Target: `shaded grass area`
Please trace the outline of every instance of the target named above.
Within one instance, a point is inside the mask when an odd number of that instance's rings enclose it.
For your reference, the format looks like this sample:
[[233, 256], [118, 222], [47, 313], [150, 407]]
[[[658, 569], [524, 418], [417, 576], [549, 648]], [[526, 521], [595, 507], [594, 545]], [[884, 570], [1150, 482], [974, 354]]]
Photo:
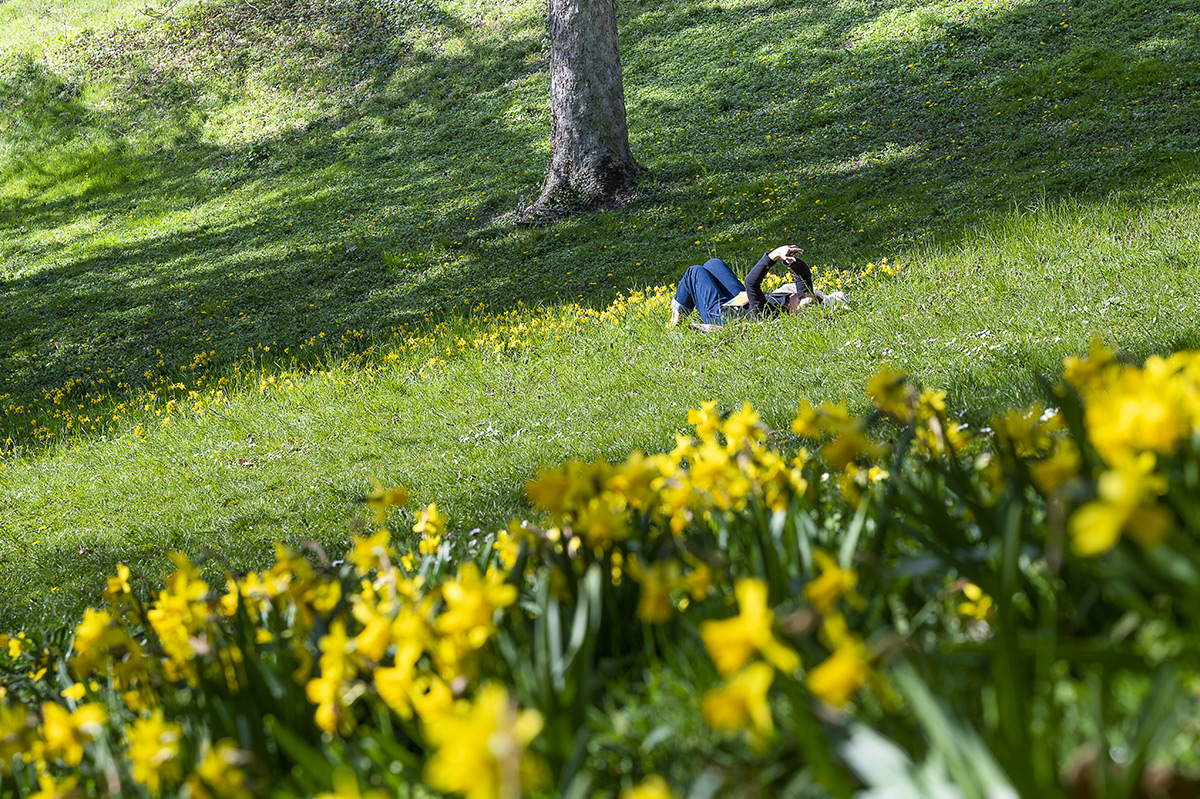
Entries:
[[[131, 560], [153, 573], [165, 550], [209, 547], [239, 565], [260, 565], [273, 539], [315, 537], [336, 552], [371, 478], [403, 482], [471, 524], [500, 525], [523, 507], [521, 484], [543, 463], [669, 447], [689, 408], [708, 398], [785, 418], [799, 397], [858, 401], [865, 378], [883, 358], [906, 366], [981, 425], [991, 411], [1035, 398], [1034, 379], [1098, 333], [1137, 356], [1199, 344], [1193, 288], [1199, 262], [1195, 113], [1200, 14], [1190, 4], [701, 2], [621, 4], [621, 32], [633, 151], [651, 171], [630, 207], [534, 229], [514, 229], [504, 215], [536, 194], [548, 152], [543, 18], [536, 4], [309, 2], [166, 5], [55, 43], [9, 49], [0, 76], [0, 433], [6, 619], [49, 619], [90, 600], [115, 560]], [[673, 283], [685, 267], [716, 253], [744, 271], [767, 246], [799, 242], [826, 282], [852, 288], [856, 310], [827, 322], [817, 316], [705, 338], [665, 332], [652, 312], [540, 331], [499, 359], [484, 347], [457, 348], [504, 310], [603, 308], [630, 288]], [[885, 256], [902, 269], [898, 280], [861, 275]], [[191, 422], [180, 410], [222, 394]], [[433, 344], [405, 350], [400, 344], [433, 331]], [[264, 375], [292, 381], [293, 390], [260, 385]]]

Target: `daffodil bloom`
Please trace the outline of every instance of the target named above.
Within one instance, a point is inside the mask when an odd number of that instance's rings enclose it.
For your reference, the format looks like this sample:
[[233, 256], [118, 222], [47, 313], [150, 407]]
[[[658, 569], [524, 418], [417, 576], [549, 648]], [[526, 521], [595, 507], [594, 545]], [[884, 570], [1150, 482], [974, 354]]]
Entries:
[[222, 740], [215, 745], [202, 745], [200, 757], [194, 772], [185, 780], [189, 795], [197, 799], [250, 799], [253, 795], [246, 786], [246, 776], [241, 767], [246, 758], [230, 740]]
[[1049, 448], [1051, 441], [1050, 436], [1053, 430], [1057, 429], [1060, 424], [1043, 421], [1044, 409], [1039, 405], [1035, 405], [1025, 411], [1010, 410], [1002, 417], [993, 422], [993, 426], [1001, 437], [1011, 443], [1018, 457], [1025, 458], [1039, 454]]
[[41, 756], [48, 758], [59, 757], [67, 766], [78, 766], [82, 759], [84, 744], [97, 738], [109, 716], [105, 707], [98, 703], [82, 705], [72, 712], [53, 702], [47, 702], [42, 704]]
[[839, 599], [845, 596], [849, 597], [855, 602], [862, 603], [855, 590], [857, 583], [857, 574], [852, 570], [841, 569], [834, 558], [824, 551], [817, 548], [814, 552], [814, 558], [821, 571], [819, 576], [804, 586], [803, 593], [808, 602], [822, 614], [830, 613]]
[[868, 382], [867, 391], [874, 401], [877, 408], [905, 422], [909, 421], [912, 415], [911, 404], [913, 395], [907, 385], [907, 373], [902, 370], [894, 370], [889, 363], [885, 362]]
[[626, 514], [621, 507], [614, 507], [602, 497], [593, 497], [579, 510], [572, 526], [574, 533], [591, 549], [606, 549], [616, 541], [625, 540], [630, 532]]
[[824, 458], [835, 471], [842, 471], [857, 458], [861, 457], [871, 460], [877, 460], [887, 453], [887, 448], [883, 445], [873, 441], [866, 435], [859, 425], [845, 430], [833, 440], [822, 447], [821, 453]]
[[357, 536], [353, 537], [353, 546], [345, 558], [354, 565], [358, 574], [365, 574], [379, 567], [381, 560], [394, 558], [395, 554], [390, 545], [390, 532], [384, 528], [369, 536], [363, 537]]
[[727, 448], [731, 451], [736, 451], [747, 445], [752, 444], [762, 439], [763, 431], [759, 425], [760, 417], [748, 401], [740, 410], [730, 414], [724, 422], [721, 428], [725, 436]]
[[525, 537], [525, 532], [521, 527], [519, 522], [513, 521], [507, 530], [498, 531], [495, 537], [493, 548], [497, 556], [506, 569], [511, 569], [515, 564], [520, 552], [520, 541]]
[[767, 585], [757, 578], [742, 578], [735, 585], [735, 594], [738, 601], [739, 615], [725, 620], [707, 620], [700, 625], [700, 633], [711, 658], [721, 674], [727, 676], [737, 672], [753, 655], [758, 655], [784, 673], [794, 672], [801, 665], [798, 655], [776, 639], [773, 630], [774, 614], [767, 604]]
[[703, 441], [709, 441], [714, 439], [719, 429], [720, 423], [719, 415], [716, 411], [716, 401], [708, 401], [702, 403], [700, 409], [689, 409], [687, 416], [687, 422], [694, 427], [696, 435]]
[[38, 790], [28, 795], [28, 799], [69, 799], [78, 795], [77, 785], [79, 781], [74, 777], [67, 777], [57, 782], [51, 774], [38, 774]]
[[651, 775], [637, 785], [624, 789], [620, 795], [620, 799], [674, 799], [674, 795], [665, 779], [658, 775]]
[[1080, 468], [1080, 459], [1078, 447], [1068, 439], [1062, 439], [1056, 442], [1049, 457], [1030, 464], [1030, 475], [1034, 484], [1043, 495], [1048, 497], [1055, 493], [1067, 481], [1078, 475]]
[[815, 438], [828, 434], [838, 434], [859, 426], [860, 422], [848, 412], [844, 404], [834, 404], [827, 401], [814, 407], [805, 400], [801, 400], [800, 406], [791, 426], [792, 431], [798, 435], [808, 438]]
[[346, 683], [355, 676], [356, 670], [349, 656], [349, 645], [351, 640], [347, 634], [344, 622], [337, 620], [330, 627], [329, 633], [318, 641], [321, 654], [319, 659], [320, 675], [308, 681], [305, 687], [307, 697], [316, 707], [314, 718], [319, 728], [329, 733], [350, 730], [354, 725], [346, 700]]
[[422, 538], [418, 545], [418, 551], [423, 555], [432, 555], [437, 553], [441, 543], [441, 538], [446, 529], [446, 518], [439, 513], [436, 503], [431, 503], [419, 514], [416, 522], [413, 526], [413, 531], [421, 534]]
[[86, 694], [87, 689], [84, 684], [77, 682], [67, 688], [60, 691], [60, 695], [75, 702], [81, 700]]
[[103, 594], [106, 601], [117, 604], [125, 600], [132, 591], [129, 580], [131, 573], [129, 567], [123, 563], [117, 563], [117, 576], [108, 578], [106, 588]]
[[643, 511], [651, 500], [653, 483], [664, 471], [663, 456], [646, 456], [639, 451], [635, 451], [621, 464], [617, 466], [607, 480], [607, 488], [610, 493], [622, 499], [627, 506]]
[[928, 388], [924, 388], [918, 398], [918, 415], [924, 419], [936, 417], [940, 418], [945, 416], [946, 411], [945, 398], [947, 392]]
[[528, 481], [525, 486], [526, 494], [533, 505], [538, 508], [556, 515], [561, 514], [565, 509], [565, 503], [571, 483], [570, 477], [564, 471], [553, 469], [541, 469], [533, 480]]
[[672, 559], [657, 561], [647, 568], [635, 555], [630, 561], [628, 569], [629, 573], [640, 586], [639, 602], [637, 612], [639, 619], [650, 624], [662, 624], [670, 621], [674, 614], [674, 607], [670, 595], [682, 585], [682, 569], [678, 561]]
[[1166, 480], [1155, 472], [1155, 455], [1148, 451], [1136, 456], [1125, 457], [1112, 468], [1101, 475], [1098, 481], [1098, 499], [1083, 506], [1072, 515], [1069, 524], [1074, 552], [1084, 557], [1100, 555], [1114, 547], [1124, 530], [1142, 546], [1151, 547], [1161, 543], [1174, 523], [1169, 509], [1154, 504], [1157, 498], [1166, 492]]
[[461, 702], [451, 710], [428, 721], [423, 730], [434, 751], [425, 766], [424, 775], [430, 786], [438, 790], [462, 794], [468, 799], [494, 799], [522, 795], [522, 787], [534, 773], [527, 747], [542, 729], [543, 719], [537, 711], [518, 710], [505, 688], [489, 683], [481, 688], [473, 702]]
[[973, 583], [968, 583], [962, 587], [962, 591], [967, 601], [959, 603], [957, 610], [960, 614], [978, 621], [988, 621], [995, 615], [995, 608], [992, 598], [983, 592], [981, 588]]
[[178, 780], [181, 775], [178, 759], [180, 743], [183, 733], [182, 727], [175, 723], [164, 721], [161, 710], [156, 710], [150, 717], [136, 720], [127, 729], [127, 756], [131, 765], [131, 772], [134, 779], [147, 787], [152, 794], [158, 794], [164, 777], [173, 781]]
[[453, 694], [449, 687], [441, 678], [431, 674], [422, 674], [413, 680], [409, 693], [409, 699], [416, 714], [424, 723], [428, 724], [453, 710], [454, 706], [454, 699]]
[[30, 737], [35, 728], [33, 721], [33, 715], [21, 705], [9, 705], [0, 703], [0, 768], [8, 763], [13, 756], [28, 751], [30, 747]]
[[495, 630], [495, 612], [514, 603], [517, 597], [517, 587], [505, 582], [503, 576], [492, 569], [482, 576], [475, 564], [469, 562], [462, 567], [456, 579], [442, 585], [442, 594], [446, 608], [437, 618], [436, 625], [439, 632], [459, 639], [472, 649], [482, 646]]
[[1164, 454], [1174, 450], [1180, 440], [1191, 433], [1198, 421], [1194, 414], [1197, 383], [1186, 376], [1186, 354], [1179, 354], [1169, 359], [1154, 356], [1147, 360], [1143, 368], [1127, 367], [1119, 372], [1111, 371], [1085, 394], [1085, 416], [1091, 441], [1104, 460], [1112, 465], [1143, 450]]
[[819, 699], [837, 707], [844, 707], [864, 683], [870, 674], [869, 664], [865, 647], [857, 640], [845, 640], [828, 658], [808, 671], [806, 678], [806, 684], [810, 692]]
[[701, 714], [707, 724], [715, 730], [746, 731], [753, 746], [761, 747], [774, 730], [773, 720], [768, 701], [768, 692], [774, 678], [774, 670], [768, 663], [756, 662], [750, 664], [721, 687], [706, 692], [701, 699]]
[[385, 522], [387, 509], [394, 506], [401, 507], [408, 503], [408, 491], [403, 487], [386, 488], [376, 481], [373, 489], [363, 500], [374, 512], [375, 523], [380, 526]]
[[172, 556], [178, 569], [166, 579], [164, 588], [147, 611], [146, 616], [165, 651], [171, 660], [174, 673], [178, 674], [181, 668], [195, 657], [195, 649], [192, 642], [196, 634], [209, 620], [208, 608], [205, 601], [208, 594], [208, 584], [199, 578], [199, 571], [178, 554]]

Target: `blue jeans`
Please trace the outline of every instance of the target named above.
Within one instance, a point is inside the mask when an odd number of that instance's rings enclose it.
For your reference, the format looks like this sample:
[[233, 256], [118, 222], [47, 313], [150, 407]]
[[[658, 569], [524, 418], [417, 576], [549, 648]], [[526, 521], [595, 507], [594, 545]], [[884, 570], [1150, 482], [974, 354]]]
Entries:
[[679, 307], [681, 315], [696, 309], [703, 323], [721, 325], [725, 320], [725, 310], [722, 305], [746, 289], [744, 285], [724, 262], [717, 258], [712, 258], [702, 265], [695, 265], [688, 268], [681, 279], [674, 297], [675, 302]]

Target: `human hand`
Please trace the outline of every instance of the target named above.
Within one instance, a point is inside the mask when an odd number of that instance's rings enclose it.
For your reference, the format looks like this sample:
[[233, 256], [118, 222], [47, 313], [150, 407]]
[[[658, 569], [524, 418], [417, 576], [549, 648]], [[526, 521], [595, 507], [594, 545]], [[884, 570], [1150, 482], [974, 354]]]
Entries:
[[804, 251], [803, 249], [794, 245], [783, 245], [771, 251], [769, 257], [773, 260], [781, 260], [786, 264], [791, 264], [796, 260], [796, 256]]

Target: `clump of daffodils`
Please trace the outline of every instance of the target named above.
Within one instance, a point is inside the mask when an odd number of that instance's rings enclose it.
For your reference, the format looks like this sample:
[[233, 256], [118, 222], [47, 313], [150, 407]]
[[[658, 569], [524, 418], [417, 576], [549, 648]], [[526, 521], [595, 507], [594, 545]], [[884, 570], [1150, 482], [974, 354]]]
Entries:
[[[603, 635], [608, 658], [647, 667], [645, 649], [677, 645], [699, 685], [692, 711], [722, 742], [742, 741], [760, 757], [781, 743], [796, 708], [811, 702], [827, 720], [866, 706], [900, 712], [887, 684], [888, 658], [913, 645], [881, 621], [904, 600], [880, 575], [886, 542], [867, 551], [867, 513], [889, 502], [893, 516], [905, 512], [894, 496], [917, 497], [916, 506], [957, 545], [977, 548], [933, 580], [941, 588], [925, 607], [945, 607], [945, 629], [986, 637], [995, 625], [1013, 624], [1013, 600], [986, 569], [992, 543], [982, 538], [978, 521], [1015, 484], [1022, 502], [1041, 501], [1027, 527], [1049, 548], [1062, 535], [1068, 556], [1089, 564], [1120, 547], [1133, 554], [1171, 545], [1192, 553], [1194, 497], [1179, 487], [1195, 473], [1200, 427], [1200, 353], [1182, 353], [1129, 367], [1099, 348], [1086, 358], [1068, 359], [1056, 409], [1038, 405], [993, 420], [990, 437], [970, 431], [947, 412], [946, 393], [916, 386], [906, 373], [885, 363], [867, 385], [875, 410], [861, 417], [840, 404], [800, 402], [791, 424], [773, 430], [750, 404], [723, 410], [710, 401], [692, 409], [670, 452], [544, 468], [524, 488], [538, 516], [489, 535], [483, 553], [457, 552], [450, 518], [433, 501], [410, 511], [408, 489], [377, 484], [365, 497], [375, 530], [351, 538], [342, 563], [328, 563], [278, 545], [274, 565], [260, 571], [221, 574], [176, 554], [170, 575], [150, 589], [123, 564], [105, 586], [103, 606], [86, 610], [64, 652], [39, 644], [26, 632], [0, 636], [0, 779], [18, 783], [23, 795], [246, 797], [272, 792], [304, 772], [327, 795], [366, 796], [395, 780], [473, 799], [518, 797], [553, 783], [564, 739], [563, 712], [594, 700], [595, 685], [572, 681], [569, 659], [589, 656]], [[654, 774], [621, 787], [624, 797], [673, 796], [665, 779]], [[813, 531], [823, 518], [836, 532], [820, 547]], [[965, 486], [977, 489], [960, 508], [950, 496]]]

